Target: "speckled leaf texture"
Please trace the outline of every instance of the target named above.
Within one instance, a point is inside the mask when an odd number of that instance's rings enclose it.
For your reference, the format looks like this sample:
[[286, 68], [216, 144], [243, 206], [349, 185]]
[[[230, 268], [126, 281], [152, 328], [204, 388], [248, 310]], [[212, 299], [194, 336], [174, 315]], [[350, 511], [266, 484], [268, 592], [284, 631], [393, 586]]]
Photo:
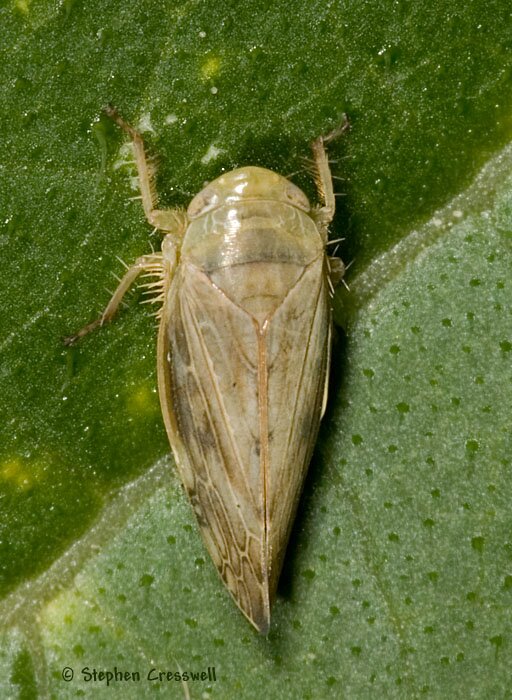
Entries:
[[[253, 699], [510, 698], [512, 690], [512, 465], [511, 446], [512, 402], [512, 23], [509, 3], [502, 0], [368, 2], [137, 0], [103, 2], [7, 0], [0, 10], [0, 389], [0, 697], [5, 698], [186, 698]], [[185, 205], [207, 180], [239, 165], [262, 165], [290, 175], [313, 198], [314, 189], [304, 161], [313, 138], [334, 128], [347, 112], [352, 130], [330, 147], [339, 201], [331, 238], [345, 238], [338, 252], [351, 266], [334, 302], [338, 330], [334, 348], [330, 399], [288, 551], [268, 638], [258, 637], [232, 603], [205, 552], [167, 445], [156, 390], [154, 316], [136, 289], [116, 322], [67, 349], [61, 340], [98, 315], [126, 262], [160, 245], [142, 215], [124, 138], [100, 113], [108, 101], [140, 128], [159, 161], [158, 188], [165, 206]], [[125, 676], [109, 681], [98, 674], [117, 669]], [[159, 681], [146, 678], [152, 668], [165, 672]], [[207, 674], [194, 681], [187, 671]]]

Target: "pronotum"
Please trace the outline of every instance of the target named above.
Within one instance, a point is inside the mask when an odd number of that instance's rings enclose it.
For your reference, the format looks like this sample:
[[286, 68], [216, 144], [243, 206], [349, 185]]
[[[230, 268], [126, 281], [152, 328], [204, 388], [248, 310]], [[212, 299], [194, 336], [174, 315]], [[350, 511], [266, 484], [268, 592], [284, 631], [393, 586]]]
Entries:
[[327, 230], [335, 211], [335, 199], [325, 144], [347, 126], [346, 118], [337, 130], [312, 142], [315, 179], [321, 204], [312, 208], [305, 193], [283, 176], [262, 167], [247, 166], [221, 175], [195, 196], [186, 210], [157, 208], [154, 169], [147, 156], [142, 138], [111, 106], [105, 112], [131, 137], [138, 174], [143, 207], [148, 222], [164, 234], [161, 251], [140, 257], [128, 268], [101, 317], [67, 339], [68, 345], [113, 318], [123, 297], [140, 273], [155, 275], [156, 300], [161, 303], [157, 351], [158, 386], [163, 417], [174, 457], [211, 558], [239, 608], [260, 633], [268, 634], [270, 613], [296, 508], [326, 403], [331, 341], [330, 293], [333, 278], [343, 276], [342, 261], [326, 256]]

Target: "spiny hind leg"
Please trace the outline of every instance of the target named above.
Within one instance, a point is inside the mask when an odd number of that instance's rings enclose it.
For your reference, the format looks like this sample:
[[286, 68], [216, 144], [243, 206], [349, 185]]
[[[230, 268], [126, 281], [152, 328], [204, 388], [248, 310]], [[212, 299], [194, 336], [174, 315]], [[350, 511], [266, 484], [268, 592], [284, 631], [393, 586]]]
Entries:
[[124, 131], [129, 135], [132, 141], [133, 150], [138, 174], [142, 203], [145, 215], [149, 223], [157, 229], [183, 237], [187, 222], [185, 211], [179, 208], [171, 209], [157, 209], [157, 196], [155, 184], [155, 173], [156, 169], [154, 163], [148, 158], [141, 134], [122, 118], [113, 106], [109, 105], [103, 111]]
[[347, 269], [340, 257], [327, 256], [328, 282], [331, 295], [334, 295], [335, 289], [341, 281], [346, 285], [343, 279], [346, 269]]
[[326, 145], [346, 131], [349, 127], [348, 117], [344, 113], [342, 123], [326, 136], [320, 136], [313, 141], [312, 148], [315, 167], [315, 177], [319, 198], [323, 204], [314, 212], [316, 223], [326, 243], [327, 240], [327, 229], [334, 216], [335, 208], [335, 194], [334, 194], [332, 177], [327, 154]]

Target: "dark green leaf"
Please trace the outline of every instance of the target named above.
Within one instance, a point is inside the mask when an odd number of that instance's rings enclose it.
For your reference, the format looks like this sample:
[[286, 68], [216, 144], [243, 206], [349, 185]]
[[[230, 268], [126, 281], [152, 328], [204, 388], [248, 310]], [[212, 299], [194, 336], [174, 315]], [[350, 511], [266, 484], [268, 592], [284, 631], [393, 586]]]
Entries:
[[[99, 2], [11, 0], [0, 9], [1, 249], [0, 556], [0, 696], [26, 698], [116, 692], [104, 680], [87, 681], [82, 668], [139, 672], [142, 680], [114, 681], [127, 697], [151, 697], [158, 688], [171, 697], [264, 698], [505, 697], [510, 689], [512, 544], [510, 498], [512, 391], [512, 192], [510, 135], [512, 25], [509, 5], [501, 0], [444, 3], [370, 2]], [[232, 604], [206, 555], [170, 457], [156, 396], [154, 321], [136, 291], [118, 320], [69, 350], [61, 341], [100, 313], [122, 264], [158, 245], [133, 197], [123, 138], [100, 113], [109, 101], [140, 129], [160, 161], [158, 188], [165, 206], [185, 205], [206, 180], [241, 164], [259, 164], [287, 174], [301, 169], [312, 138], [333, 128], [347, 111], [351, 133], [331, 147], [340, 202], [331, 237], [345, 237], [340, 254], [353, 263], [335, 303], [336, 318], [346, 327], [335, 346], [331, 398], [286, 561], [269, 639], [259, 638]], [[167, 671], [216, 669], [216, 681], [146, 680], [150, 668]], [[293, 179], [313, 197], [315, 193], [307, 171]], [[73, 668], [74, 680], [63, 680], [63, 667]]]

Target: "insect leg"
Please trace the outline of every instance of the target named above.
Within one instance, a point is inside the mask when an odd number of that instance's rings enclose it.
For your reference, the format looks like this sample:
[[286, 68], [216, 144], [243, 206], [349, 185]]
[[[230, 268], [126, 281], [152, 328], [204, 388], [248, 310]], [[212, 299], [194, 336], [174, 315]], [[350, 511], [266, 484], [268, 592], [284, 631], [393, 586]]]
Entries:
[[113, 121], [129, 135], [132, 140], [133, 151], [137, 168], [140, 189], [145, 216], [150, 224], [160, 230], [173, 233], [177, 231], [184, 233], [187, 223], [185, 211], [178, 209], [157, 209], [157, 196], [154, 177], [155, 173], [155, 166], [148, 158], [141, 134], [122, 118], [114, 107], [108, 105], [104, 111]]
[[325, 243], [327, 240], [327, 228], [334, 217], [335, 207], [335, 197], [331, 172], [326, 148], [326, 144], [336, 138], [349, 128], [349, 123], [345, 114], [342, 123], [327, 136], [320, 136], [313, 141], [312, 148], [316, 171], [316, 175], [315, 179], [317, 186], [319, 197], [322, 203], [315, 213], [315, 218], [320, 231], [324, 237]]
[[333, 257], [329, 256], [327, 260], [331, 292], [334, 293], [335, 288], [343, 279], [346, 269], [346, 267], [341, 259], [337, 257]]
[[65, 345], [72, 345], [78, 340], [97, 328], [103, 326], [106, 322], [110, 321], [117, 311], [123, 298], [136, 279], [142, 272], [146, 272], [160, 275], [163, 267], [162, 253], [154, 253], [139, 257], [131, 267], [129, 267], [119, 283], [107, 306], [99, 318], [83, 327], [75, 334], [64, 339]]

